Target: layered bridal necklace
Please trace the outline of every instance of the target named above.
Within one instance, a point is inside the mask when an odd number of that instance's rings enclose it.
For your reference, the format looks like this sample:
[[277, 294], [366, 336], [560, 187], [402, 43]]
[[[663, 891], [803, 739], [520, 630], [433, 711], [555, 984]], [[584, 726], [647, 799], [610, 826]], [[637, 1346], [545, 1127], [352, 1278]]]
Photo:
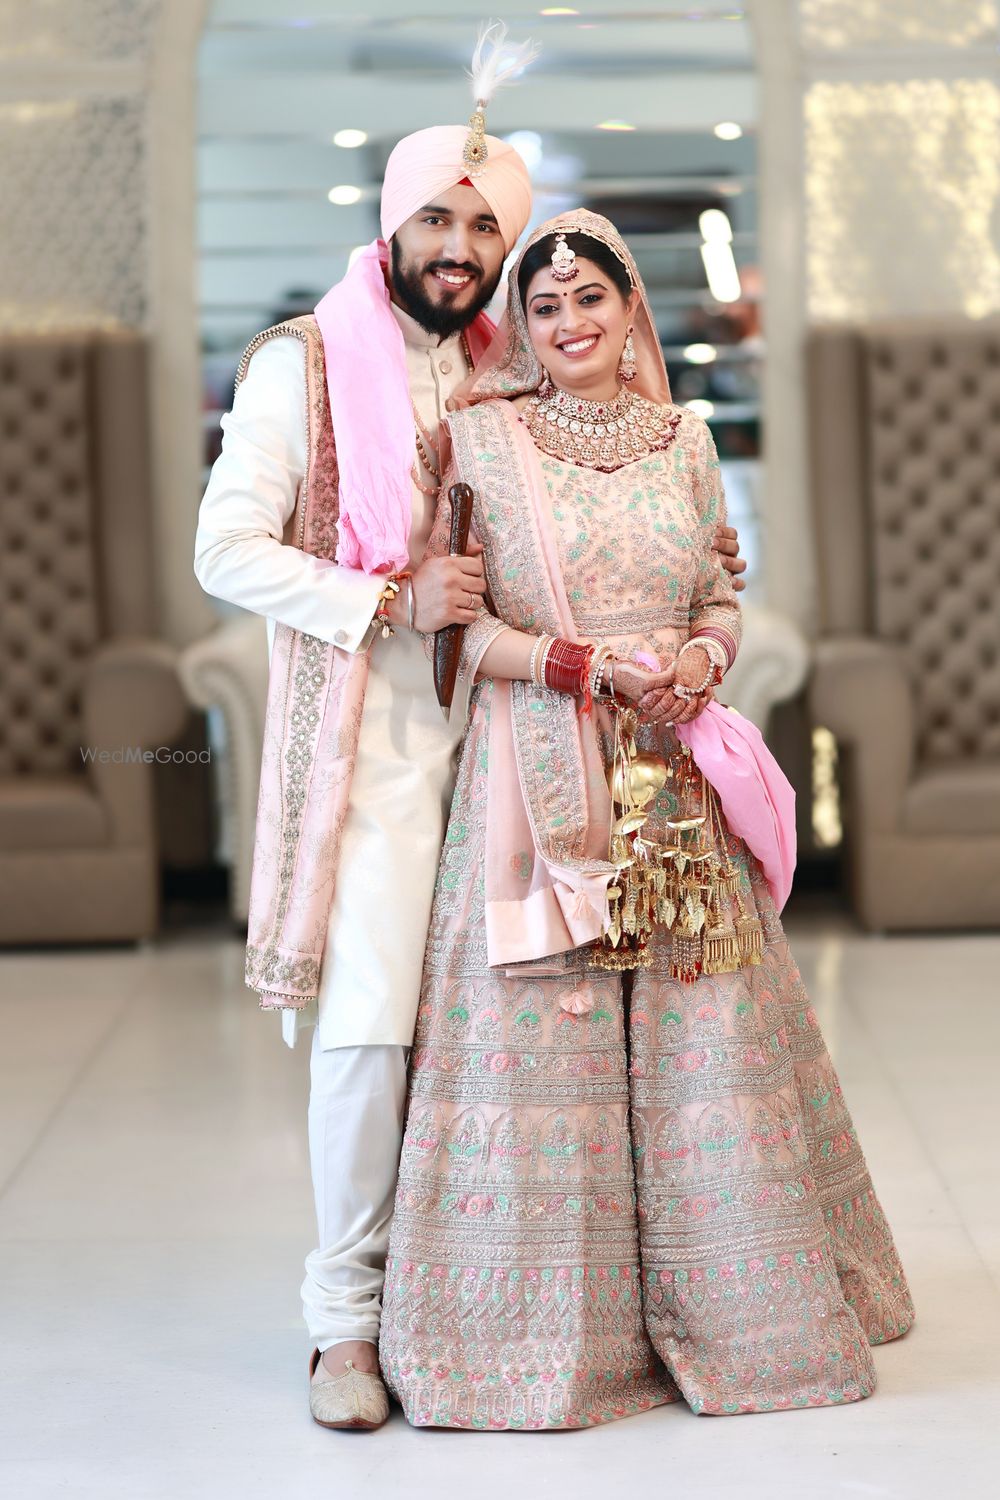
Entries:
[[612, 401], [590, 401], [552, 386], [540, 388], [523, 409], [522, 418], [536, 446], [549, 455], [576, 465], [610, 471], [662, 450], [672, 442], [682, 415], [671, 407], [661, 406], [633, 393], [628, 387], [622, 387]]

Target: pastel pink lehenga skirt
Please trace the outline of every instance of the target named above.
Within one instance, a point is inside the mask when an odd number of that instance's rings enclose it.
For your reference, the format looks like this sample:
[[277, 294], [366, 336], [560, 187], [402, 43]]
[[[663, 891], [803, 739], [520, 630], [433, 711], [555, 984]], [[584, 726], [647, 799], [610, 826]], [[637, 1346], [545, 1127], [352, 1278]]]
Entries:
[[412, 1424], [482, 1429], [587, 1427], [682, 1398], [698, 1414], [736, 1414], [845, 1403], [867, 1397], [876, 1384], [870, 1345], [898, 1338], [914, 1320], [908, 1287], [814, 1013], [757, 863], [738, 839], [727, 837], [765, 929], [764, 962], [686, 985], [669, 977], [669, 938], [654, 945], [654, 964], [627, 981], [577, 962], [555, 978], [487, 967], [483, 909], [486, 716], [478, 707], [466, 738], [435, 902], [412, 1065], [411, 1094], [387, 1269], [380, 1348], [386, 1380]]

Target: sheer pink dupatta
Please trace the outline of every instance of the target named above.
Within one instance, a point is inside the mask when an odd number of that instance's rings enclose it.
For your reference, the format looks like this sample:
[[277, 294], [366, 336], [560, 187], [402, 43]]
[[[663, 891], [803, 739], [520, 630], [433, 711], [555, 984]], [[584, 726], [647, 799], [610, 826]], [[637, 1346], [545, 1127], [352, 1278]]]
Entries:
[[790, 894], [796, 861], [795, 792], [752, 721], [714, 701], [696, 720], [676, 728], [677, 737], [689, 746], [700, 771], [717, 792], [729, 829], [741, 838], [759, 861], [777, 910], [781, 912]]

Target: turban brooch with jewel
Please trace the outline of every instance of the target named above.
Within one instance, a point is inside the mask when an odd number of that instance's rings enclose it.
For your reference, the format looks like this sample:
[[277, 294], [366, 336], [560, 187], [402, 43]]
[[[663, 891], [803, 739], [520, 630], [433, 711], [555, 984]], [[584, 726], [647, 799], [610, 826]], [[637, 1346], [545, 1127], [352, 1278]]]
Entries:
[[491, 22], [481, 27], [469, 74], [476, 108], [469, 120], [469, 134], [463, 152], [463, 158], [469, 169], [469, 177], [473, 179], [485, 168], [488, 154], [485, 111], [498, 87], [515, 81], [540, 52], [538, 46], [530, 41], [520, 44], [506, 44], [507, 28], [503, 22]]

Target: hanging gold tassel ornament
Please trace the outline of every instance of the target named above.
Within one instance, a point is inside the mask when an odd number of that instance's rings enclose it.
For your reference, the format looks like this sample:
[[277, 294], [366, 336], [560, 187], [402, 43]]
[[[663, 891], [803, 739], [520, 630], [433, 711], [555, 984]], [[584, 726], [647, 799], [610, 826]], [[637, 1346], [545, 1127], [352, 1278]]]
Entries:
[[731, 920], [720, 913], [715, 924], [707, 927], [704, 938], [703, 971], [706, 975], [715, 975], [734, 971], [741, 967], [741, 958], [737, 932]]
[[[608, 893], [608, 923], [603, 939], [590, 950], [587, 961], [592, 967], [619, 972], [651, 964], [649, 942], [657, 926], [671, 934], [670, 974], [681, 983], [694, 983], [700, 975], [725, 974], [762, 961], [764, 935], [758, 918], [748, 913], [739, 889], [740, 874], [728, 852], [715, 792], [700, 772], [688, 747], [682, 744], [667, 758], [637, 748], [638, 717], [635, 710], [614, 708], [614, 746], [607, 778], [614, 808], [608, 857], [617, 869]], [[657, 794], [666, 788], [671, 794], [674, 814], [665, 820], [671, 842], [662, 845], [645, 837], [645, 827]], [[737, 900], [740, 917], [734, 924], [730, 904]]]
[[648, 966], [651, 960], [646, 945], [654, 924], [657, 895], [657, 867], [649, 862], [650, 849], [639, 836], [648, 816], [647, 807], [666, 780], [666, 763], [661, 756], [640, 754], [634, 738], [638, 720], [635, 710], [614, 711], [614, 751], [608, 779], [613, 805], [619, 812], [613, 819], [609, 843], [609, 858], [618, 867], [615, 882], [609, 889], [609, 921], [603, 939], [589, 952], [588, 961], [592, 967], [618, 972]]
[[764, 943], [762, 926], [758, 916], [747, 912], [742, 896], [738, 892], [737, 899], [741, 914], [736, 924], [741, 960], [743, 964], [754, 966], [762, 964]]

